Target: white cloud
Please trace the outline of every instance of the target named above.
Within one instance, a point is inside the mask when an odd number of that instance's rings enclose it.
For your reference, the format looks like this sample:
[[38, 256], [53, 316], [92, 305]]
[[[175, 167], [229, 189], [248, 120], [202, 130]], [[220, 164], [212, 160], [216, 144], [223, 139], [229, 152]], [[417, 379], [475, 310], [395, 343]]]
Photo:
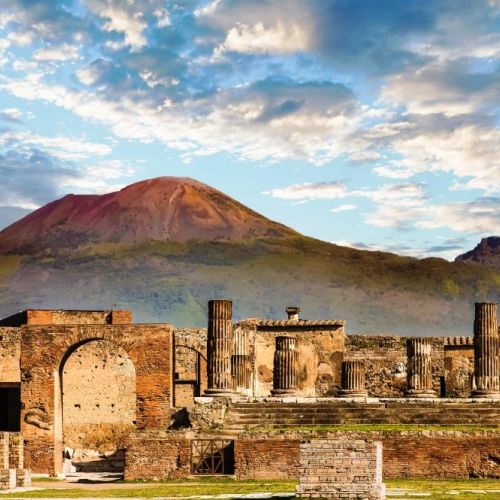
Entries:
[[157, 27], [161, 28], [170, 26], [171, 25], [171, 21], [169, 13], [167, 9], [163, 8], [159, 8], [154, 11], [154, 15], [157, 19]]
[[78, 48], [74, 46], [67, 44], [63, 44], [58, 46], [44, 48], [36, 50], [33, 55], [33, 59], [37, 61], [73, 61], [78, 59]]
[[259, 22], [251, 26], [244, 24], [238, 24], [234, 27], [230, 29], [223, 44], [216, 49], [216, 55], [228, 51], [253, 54], [271, 53], [286, 54], [306, 50], [310, 45], [310, 41], [308, 33], [298, 24], [285, 24], [279, 21], [275, 24], [270, 26], [263, 25], [265, 23]]
[[355, 210], [359, 206], [352, 204], [343, 204], [335, 208], [330, 209], [330, 212], [334, 213], [338, 213], [342, 212]]
[[141, 48], [147, 44], [144, 32], [147, 26], [142, 13], [138, 12], [130, 12], [117, 5], [109, 3], [105, 9], [97, 13], [102, 17], [108, 19], [102, 28], [106, 31], [123, 33], [125, 38], [125, 44], [130, 46], [136, 50]]
[[30, 45], [33, 41], [34, 37], [34, 33], [30, 31], [22, 31], [18, 32], [10, 32], [7, 38], [12, 44], [12, 45], [24, 47]]
[[283, 188], [278, 188], [263, 192], [275, 198], [293, 200], [306, 200], [329, 199], [342, 198], [346, 196], [347, 190], [343, 184], [339, 182], [325, 182], [321, 183], [304, 183], [296, 184]]
[[98, 79], [100, 75], [99, 69], [94, 66], [86, 66], [76, 71], [76, 75], [80, 82], [86, 85], [93, 85]]
[[28, 132], [17, 132], [7, 131], [0, 134], [0, 145], [17, 145], [17, 147], [38, 147], [42, 148], [54, 157], [63, 160], [80, 160], [95, 156], [102, 156], [110, 154], [112, 150], [111, 147], [105, 144], [89, 142], [64, 136], [45, 136]]
[[22, 116], [22, 112], [19, 109], [15, 108], [6, 108], [8, 109], [0, 110], [0, 118], [8, 121], [19, 122]]

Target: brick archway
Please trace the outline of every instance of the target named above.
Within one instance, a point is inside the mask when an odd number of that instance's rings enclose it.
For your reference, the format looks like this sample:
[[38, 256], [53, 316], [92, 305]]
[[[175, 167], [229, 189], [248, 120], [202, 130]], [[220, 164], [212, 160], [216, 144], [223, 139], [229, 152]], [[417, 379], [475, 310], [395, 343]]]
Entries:
[[157, 428], [166, 428], [170, 420], [172, 401], [173, 354], [172, 329], [167, 325], [51, 325], [30, 328], [29, 333], [21, 336], [21, 430], [26, 443], [25, 450], [26, 465], [34, 472], [56, 474], [60, 472], [62, 467], [62, 433], [61, 368], [68, 357], [79, 346], [95, 340], [105, 340], [124, 350], [134, 365], [136, 373], [136, 409], [138, 429]]

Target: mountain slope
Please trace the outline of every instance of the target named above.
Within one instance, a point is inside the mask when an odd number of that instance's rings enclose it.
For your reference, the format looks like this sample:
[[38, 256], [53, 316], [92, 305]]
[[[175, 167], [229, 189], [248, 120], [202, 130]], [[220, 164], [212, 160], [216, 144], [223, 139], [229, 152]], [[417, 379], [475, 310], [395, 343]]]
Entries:
[[105, 242], [140, 243], [151, 240], [170, 241], [206, 240], [238, 240], [261, 236], [290, 236], [296, 233], [292, 230], [265, 218], [217, 190], [192, 179], [171, 177], [161, 177], [133, 184], [117, 192], [104, 195], [70, 195], [48, 204], [0, 232], [0, 253], [16, 251], [30, 253], [44, 247], [64, 248]]
[[472, 250], [456, 257], [455, 262], [470, 262], [485, 265], [500, 270], [500, 237], [492, 236], [491, 237], [483, 238], [479, 244]]
[[83, 197], [71, 196], [50, 204], [0, 232], [0, 317], [25, 308], [107, 308], [113, 305], [131, 308], [137, 321], [170, 322], [179, 326], [203, 326], [206, 322], [206, 303], [211, 298], [229, 297], [234, 300], [235, 317], [283, 317], [285, 305], [300, 305], [305, 318], [346, 318], [348, 332], [387, 332], [422, 335], [466, 335], [471, 333], [474, 300], [498, 300], [500, 296], [500, 273], [484, 267], [461, 262], [450, 263], [441, 259], [419, 260], [387, 253], [355, 250], [308, 238], [263, 217], [217, 191], [191, 180], [165, 178], [136, 184], [110, 195]]

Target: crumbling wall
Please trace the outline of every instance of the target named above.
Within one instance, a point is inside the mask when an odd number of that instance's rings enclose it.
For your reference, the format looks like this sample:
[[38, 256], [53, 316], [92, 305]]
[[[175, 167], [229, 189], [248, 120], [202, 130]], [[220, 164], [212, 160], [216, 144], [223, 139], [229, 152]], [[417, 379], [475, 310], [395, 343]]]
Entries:
[[114, 451], [122, 447], [125, 439], [135, 427], [136, 412], [135, 367], [124, 349], [108, 341], [102, 340], [94, 340], [81, 345], [72, 352], [64, 364], [62, 372], [63, 402], [63, 436], [65, 446], [81, 450], [96, 450], [100, 452]]
[[444, 365], [447, 397], [469, 397], [473, 388], [474, 360], [474, 349], [472, 337], [450, 337], [445, 339], [444, 356]]
[[174, 378], [174, 386], [175, 392], [174, 396], [175, 406], [179, 408], [192, 405], [195, 397], [201, 395], [207, 387], [207, 333], [206, 329], [175, 329], [174, 334], [175, 347]]
[[[264, 326], [254, 326], [250, 320], [247, 325], [250, 341], [250, 354], [253, 361], [253, 395], [259, 397], [269, 396], [273, 385], [273, 368], [276, 337], [285, 335], [297, 338], [298, 362], [298, 394], [304, 396], [330, 396], [335, 395], [340, 386], [341, 365], [343, 357], [344, 341], [344, 332], [342, 324], [329, 326], [323, 325], [286, 325], [282, 327]], [[240, 327], [245, 327], [244, 323], [240, 323]]]
[[[372, 397], [403, 397], [406, 386], [406, 368], [407, 364], [406, 337], [382, 335], [374, 335], [348, 334], [345, 339], [344, 359], [363, 360], [366, 368], [366, 382], [368, 395]], [[432, 341], [432, 351], [433, 387], [437, 394], [440, 395], [440, 377], [444, 375], [444, 338], [434, 337]]]
[[20, 382], [21, 378], [19, 361], [20, 359], [20, 351], [21, 347], [20, 340], [20, 333], [18, 328], [0, 327], [0, 382]]

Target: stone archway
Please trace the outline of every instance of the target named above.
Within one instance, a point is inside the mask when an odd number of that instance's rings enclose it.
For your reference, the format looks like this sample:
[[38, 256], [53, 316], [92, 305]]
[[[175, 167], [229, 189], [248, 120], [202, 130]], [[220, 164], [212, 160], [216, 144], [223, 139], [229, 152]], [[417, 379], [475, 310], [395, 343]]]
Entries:
[[[136, 378], [134, 364], [124, 349], [108, 340], [96, 339], [78, 344], [69, 349], [63, 358], [59, 372], [61, 392], [61, 405], [62, 442], [65, 450], [65, 455], [79, 471], [121, 471], [123, 467], [123, 451], [125, 440], [134, 429], [136, 424]], [[64, 464], [68, 468], [69, 460]]]

